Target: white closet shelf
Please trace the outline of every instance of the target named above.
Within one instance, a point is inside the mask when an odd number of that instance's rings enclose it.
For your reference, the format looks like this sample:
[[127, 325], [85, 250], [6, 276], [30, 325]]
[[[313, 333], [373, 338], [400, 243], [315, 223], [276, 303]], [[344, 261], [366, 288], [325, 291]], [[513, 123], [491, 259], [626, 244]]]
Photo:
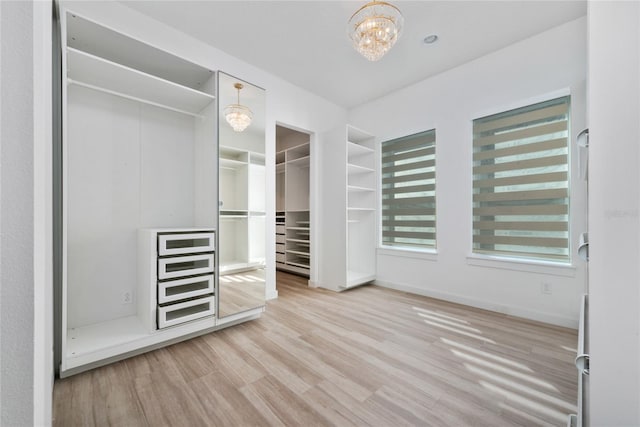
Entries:
[[220, 212], [220, 219], [247, 219], [249, 216], [248, 211], [244, 210], [238, 210], [228, 209]]
[[196, 116], [216, 98], [212, 95], [145, 73], [72, 48], [67, 47], [67, 78], [68, 82], [93, 89], [178, 112]]
[[357, 143], [373, 139], [373, 136], [368, 133], [348, 124], [347, 129], [347, 139], [349, 142], [353, 142]]
[[287, 230], [298, 230], [309, 231], [310, 228], [308, 227], [286, 227]]
[[301, 167], [301, 168], [305, 167], [309, 167], [310, 163], [310, 156], [308, 155], [306, 156], [294, 159], [287, 161], [287, 164], [291, 165], [295, 165], [297, 167]]
[[287, 261], [286, 264], [307, 269], [308, 269], [311, 267], [307, 264], [305, 264], [293, 262]]
[[234, 170], [240, 167], [247, 166], [247, 162], [220, 157], [219, 159], [221, 167], [230, 169], [234, 169]]
[[69, 328], [67, 331], [66, 357], [71, 358], [83, 356], [89, 353], [135, 341], [148, 336], [149, 332], [145, 327], [138, 316], [130, 316], [117, 319], [75, 328]]
[[310, 256], [309, 252], [305, 252], [293, 250], [286, 250], [286, 253], [290, 253], [298, 255], [305, 257], [310, 257]]
[[346, 166], [348, 166], [348, 173], [352, 175], [367, 173], [371, 173], [375, 172], [375, 170], [370, 168], [365, 167], [350, 163]]
[[309, 242], [308, 238], [307, 240], [300, 239], [288, 238], [287, 237], [286, 241], [289, 242], [308, 243]]
[[309, 156], [310, 152], [310, 142], [305, 142], [298, 145], [288, 148], [285, 150], [287, 154], [287, 161], [295, 160], [297, 158]]
[[347, 144], [348, 150], [348, 154], [351, 158], [351, 156], [356, 156], [368, 154], [374, 154], [374, 150], [365, 146], [350, 141], [349, 140]]
[[348, 207], [347, 210], [350, 211], [375, 211], [375, 208], [359, 207]]
[[376, 190], [374, 188], [362, 187], [359, 186], [347, 185], [348, 191], [355, 192], [372, 192]]

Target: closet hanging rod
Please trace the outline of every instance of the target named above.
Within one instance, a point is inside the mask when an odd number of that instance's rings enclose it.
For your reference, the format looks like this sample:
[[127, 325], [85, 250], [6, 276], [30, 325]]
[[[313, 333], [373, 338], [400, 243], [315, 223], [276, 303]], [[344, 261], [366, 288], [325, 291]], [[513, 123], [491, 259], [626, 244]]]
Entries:
[[72, 84], [109, 94], [121, 97], [127, 99], [161, 108], [202, 119], [204, 116], [172, 107], [162, 104], [129, 95], [119, 92], [86, 83], [81, 82], [67, 77], [68, 84]]

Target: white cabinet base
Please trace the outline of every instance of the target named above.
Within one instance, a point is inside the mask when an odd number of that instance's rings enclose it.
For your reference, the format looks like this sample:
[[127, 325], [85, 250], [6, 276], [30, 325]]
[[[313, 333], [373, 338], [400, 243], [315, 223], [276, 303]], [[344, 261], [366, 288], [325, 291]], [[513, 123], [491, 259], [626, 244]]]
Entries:
[[63, 359], [60, 369], [60, 377], [63, 378], [166, 346], [258, 318], [264, 311], [264, 306], [231, 317], [218, 320], [213, 327], [210, 318], [193, 321], [149, 334], [138, 318], [134, 316], [100, 324], [69, 330], [67, 336], [67, 355]]

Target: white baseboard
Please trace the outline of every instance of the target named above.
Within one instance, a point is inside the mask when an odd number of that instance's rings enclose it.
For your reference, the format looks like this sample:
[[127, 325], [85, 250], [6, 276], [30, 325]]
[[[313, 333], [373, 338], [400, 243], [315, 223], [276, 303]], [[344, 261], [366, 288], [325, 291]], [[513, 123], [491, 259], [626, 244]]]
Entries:
[[309, 284], [309, 286], [315, 288], [321, 288], [329, 290], [336, 292], [340, 292], [346, 289], [340, 288], [336, 286], [332, 286], [325, 283], [317, 282], [312, 282], [310, 279]]
[[266, 296], [266, 300], [278, 299], [278, 291], [276, 290], [271, 290], [267, 292]]
[[527, 308], [497, 304], [493, 302], [439, 291], [405, 284], [394, 283], [375, 279], [374, 284], [384, 287], [397, 290], [447, 301], [496, 312], [508, 315], [574, 329], [578, 329], [578, 320], [564, 316], [560, 316], [553, 314], [539, 311], [531, 310]]

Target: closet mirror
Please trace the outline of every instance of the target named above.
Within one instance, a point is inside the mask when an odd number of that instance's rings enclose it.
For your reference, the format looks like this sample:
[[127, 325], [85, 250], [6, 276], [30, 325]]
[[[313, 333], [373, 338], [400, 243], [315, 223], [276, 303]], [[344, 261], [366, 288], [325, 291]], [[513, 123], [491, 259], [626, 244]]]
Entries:
[[265, 305], [265, 255], [266, 251], [265, 226], [266, 197], [265, 154], [265, 90], [230, 75], [219, 72], [218, 80], [219, 142], [219, 258], [218, 317], [222, 318]]

